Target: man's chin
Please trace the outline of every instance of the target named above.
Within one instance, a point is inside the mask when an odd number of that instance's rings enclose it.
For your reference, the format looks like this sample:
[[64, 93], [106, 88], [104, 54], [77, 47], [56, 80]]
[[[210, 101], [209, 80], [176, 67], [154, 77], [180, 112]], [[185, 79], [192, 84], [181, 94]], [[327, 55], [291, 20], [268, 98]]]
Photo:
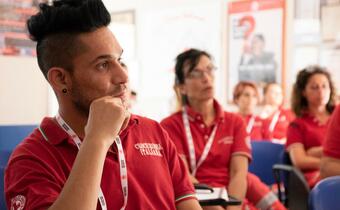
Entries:
[[74, 105], [77, 111], [83, 115], [87, 117], [89, 116], [89, 108], [90, 110], [89, 106], [90, 107], [89, 105], [87, 106], [83, 104], [79, 103], [74, 103]]

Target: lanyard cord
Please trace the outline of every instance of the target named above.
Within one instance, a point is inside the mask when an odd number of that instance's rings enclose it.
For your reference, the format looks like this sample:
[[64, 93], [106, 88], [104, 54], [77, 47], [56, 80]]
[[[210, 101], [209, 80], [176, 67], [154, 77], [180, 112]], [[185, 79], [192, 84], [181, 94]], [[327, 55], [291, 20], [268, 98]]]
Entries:
[[255, 117], [256, 119], [255, 115], [252, 115], [250, 119], [246, 128], [247, 133], [250, 134], [253, 128], [255, 121]]
[[269, 127], [270, 134], [271, 133], [273, 132], [275, 127], [278, 122], [280, 114], [281, 113], [280, 110], [278, 110], [273, 117]]
[[[117, 136], [115, 142], [117, 146], [118, 151], [118, 155], [120, 172], [121, 186], [124, 198], [124, 202], [122, 208], [121, 206], [121, 210], [123, 210], [126, 208], [128, 195], [128, 188], [127, 171], [126, 162], [124, 153], [121, 141], [119, 136]], [[67, 124], [59, 114], [56, 114], [56, 119], [61, 128], [71, 137], [78, 149], [79, 151], [82, 142], [73, 130]], [[107, 206], [105, 198], [101, 188], [100, 188], [98, 196], [98, 199], [100, 203], [101, 207], [102, 210], [107, 210]], [[43, 133], [41, 127], [39, 127], [39, 129], [47, 142], [48, 140], [46, 137]]]
[[211, 134], [205, 146], [200, 159], [198, 161], [196, 166], [196, 160], [195, 151], [192, 134], [190, 128], [188, 117], [188, 115], [185, 107], [183, 107], [182, 114], [182, 119], [184, 124], [187, 141], [189, 149], [190, 166], [191, 168], [192, 174], [194, 177], [197, 171], [197, 170], [200, 166], [206, 159], [211, 148], [213, 141], [214, 140], [217, 128], [217, 124], [215, 125]]

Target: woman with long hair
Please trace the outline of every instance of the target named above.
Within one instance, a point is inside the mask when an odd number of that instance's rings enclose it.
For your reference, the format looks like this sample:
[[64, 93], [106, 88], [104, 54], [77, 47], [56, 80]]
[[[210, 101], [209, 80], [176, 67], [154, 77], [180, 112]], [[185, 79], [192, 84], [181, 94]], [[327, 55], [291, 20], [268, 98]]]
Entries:
[[329, 119], [335, 107], [335, 89], [330, 75], [327, 70], [319, 66], [309, 66], [298, 73], [293, 89], [292, 98], [292, 109], [297, 117], [289, 126], [287, 133], [287, 138], [286, 149], [289, 153], [292, 163], [303, 172], [310, 187], [313, 187], [319, 179], [320, 171], [320, 163], [322, 155], [322, 145], [328, 125]]

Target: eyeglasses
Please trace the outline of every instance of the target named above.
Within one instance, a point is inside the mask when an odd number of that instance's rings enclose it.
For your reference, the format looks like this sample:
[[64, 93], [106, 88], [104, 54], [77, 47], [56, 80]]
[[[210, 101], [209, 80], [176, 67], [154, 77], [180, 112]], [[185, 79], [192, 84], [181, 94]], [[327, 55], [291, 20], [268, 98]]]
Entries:
[[186, 78], [193, 79], [199, 79], [204, 77], [204, 73], [205, 73], [209, 76], [211, 77], [214, 76], [214, 72], [218, 69], [214, 66], [210, 66], [212, 67], [207, 67], [206, 70], [198, 69], [194, 69], [186, 75]]

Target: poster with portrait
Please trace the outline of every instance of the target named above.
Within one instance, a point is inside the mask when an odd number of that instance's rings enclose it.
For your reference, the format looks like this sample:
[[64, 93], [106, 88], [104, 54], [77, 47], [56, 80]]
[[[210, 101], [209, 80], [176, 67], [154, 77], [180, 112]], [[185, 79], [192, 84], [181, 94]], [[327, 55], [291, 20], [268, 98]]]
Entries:
[[240, 81], [252, 81], [262, 86], [266, 83], [273, 82], [281, 83], [282, 79], [282, 72], [284, 37], [284, 0], [259, 0], [255, 1], [239, 1], [228, 3], [228, 21], [229, 25], [228, 40], [228, 69], [229, 93], [231, 93], [233, 87]]

